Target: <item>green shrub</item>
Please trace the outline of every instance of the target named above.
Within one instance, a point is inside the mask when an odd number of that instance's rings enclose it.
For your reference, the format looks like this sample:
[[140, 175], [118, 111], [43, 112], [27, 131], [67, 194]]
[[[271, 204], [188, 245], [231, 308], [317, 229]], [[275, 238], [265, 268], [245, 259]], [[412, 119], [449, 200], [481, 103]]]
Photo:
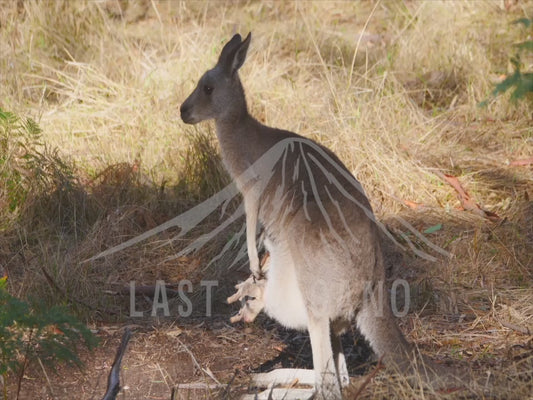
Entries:
[[0, 204], [4, 205], [8, 212], [13, 213], [25, 200], [29, 187], [29, 182], [33, 173], [33, 169], [36, 164], [37, 149], [43, 145], [40, 142], [41, 131], [37, 124], [32, 120], [21, 121], [17, 116], [12, 113], [6, 112], [0, 109]]
[[[523, 64], [521, 60], [524, 53], [529, 53], [533, 54], [533, 40], [525, 40], [514, 45], [516, 52], [514, 56], [509, 59], [513, 67], [513, 73], [507, 75], [503, 81], [496, 85], [492, 93], [492, 96], [496, 96], [504, 93], [512, 89], [512, 92], [510, 97], [512, 101], [516, 101], [525, 97], [529, 94], [533, 93], [533, 72], [525, 71], [523, 69]], [[513, 22], [516, 24], [522, 24], [528, 30], [530, 30], [530, 38], [533, 33], [533, 19], [522, 18]], [[481, 103], [482, 107], [487, 104], [487, 100]]]
[[[64, 307], [55, 306], [47, 309], [39, 302], [26, 302], [10, 295], [6, 288], [6, 279], [0, 279], [0, 375], [6, 378], [9, 373], [15, 373], [19, 378], [19, 386], [25, 369], [29, 363], [38, 359], [53, 367], [59, 362], [66, 362], [81, 366], [81, 362], [76, 352], [77, 345], [80, 341], [89, 349], [95, 348], [98, 340], [86, 326], [68, 313]], [[6, 384], [4, 382], [4, 399], [7, 398]]]

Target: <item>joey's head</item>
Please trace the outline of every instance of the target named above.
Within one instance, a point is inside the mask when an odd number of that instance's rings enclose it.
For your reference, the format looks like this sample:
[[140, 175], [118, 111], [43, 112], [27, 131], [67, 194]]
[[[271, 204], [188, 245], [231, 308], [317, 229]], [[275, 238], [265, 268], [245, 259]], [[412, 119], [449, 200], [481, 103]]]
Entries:
[[232, 39], [225, 45], [214, 68], [206, 72], [200, 79], [195, 89], [180, 107], [181, 118], [185, 123], [194, 124], [209, 119], [222, 120], [236, 118], [247, 112], [244, 92], [238, 74], [239, 68], [243, 65], [251, 39], [251, 32], [243, 42], [239, 34], [234, 35]]

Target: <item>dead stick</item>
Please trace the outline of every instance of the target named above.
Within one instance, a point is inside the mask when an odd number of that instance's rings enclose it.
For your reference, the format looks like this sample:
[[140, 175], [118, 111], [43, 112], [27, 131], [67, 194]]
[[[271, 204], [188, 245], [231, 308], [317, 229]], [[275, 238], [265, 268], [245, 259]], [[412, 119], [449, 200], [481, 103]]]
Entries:
[[378, 363], [376, 367], [372, 373], [370, 373], [363, 383], [355, 394], [352, 399], [356, 400], [363, 391], [367, 385], [368, 385], [372, 378], [374, 378], [378, 371], [382, 369], [383, 367], [381, 361], [383, 357], [383, 355], [378, 361]]
[[234, 372], [234, 373], [228, 384], [227, 384], [225, 389], [221, 397], [223, 399], [229, 399], [230, 397], [230, 392], [231, 386], [233, 383], [233, 382], [237, 376], [237, 375], [239, 371], [237, 368]]
[[126, 328], [122, 337], [122, 339], [113, 363], [110, 373], [108, 377], [108, 381], [107, 390], [102, 400], [115, 400], [120, 390], [120, 371], [122, 359], [126, 351], [127, 345], [131, 337], [131, 332], [129, 328]]

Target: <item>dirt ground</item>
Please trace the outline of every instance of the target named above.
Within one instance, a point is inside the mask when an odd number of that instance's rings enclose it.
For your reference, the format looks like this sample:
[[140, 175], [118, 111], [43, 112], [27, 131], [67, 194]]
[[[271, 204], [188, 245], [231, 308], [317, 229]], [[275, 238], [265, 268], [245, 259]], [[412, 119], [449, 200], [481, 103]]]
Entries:
[[[262, 314], [251, 324], [230, 324], [229, 317], [237, 311], [238, 305], [226, 305], [223, 298], [232, 293], [231, 284], [246, 277], [246, 267], [240, 271], [234, 271], [215, 288], [212, 306], [212, 315], [208, 317], [203, 312], [206, 307], [205, 293], [190, 295], [195, 312], [187, 317], [180, 317], [178, 308], [184, 302], [169, 295], [170, 317], [148, 316], [153, 303], [149, 297], [142, 296], [135, 301], [136, 311], [143, 310], [145, 316], [138, 318], [123, 317], [121, 324], [99, 323], [91, 327], [99, 338], [99, 345], [93, 352], [80, 347], [80, 357], [84, 364], [83, 368], [61, 365], [54, 371], [44, 365], [33, 363], [28, 368], [21, 383], [20, 399], [101, 399], [106, 390], [107, 378], [124, 330], [128, 327], [133, 333], [123, 360], [120, 377], [122, 389], [117, 399], [235, 399], [246, 393], [254, 393], [258, 390], [250, 386], [251, 373], [270, 371], [277, 368], [312, 368], [311, 351], [308, 334], [286, 329]], [[523, 386], [518, 394], [508, 391], [504, 393], [493, 385], [511, 385], [514, 380], [530, 380], [533, 369], [533, 340], [531, 333], [520, 331], [520, 327], [511, 325], [495, 327], [477, 316], [480, 309], [490, 308], [480, 293], [469, 300], [471, 313], [464, 309], [460, 314], [437, 314], [420, 304], [424, 301], [423, 284], [412, 296], [416, 312], [398, 320], [403, 332], [419, 349], [437, 363], [474, 378], [478, 383], [451, 387], [435, 392], [435, 398], [504, 398], [515, 399], [524, 398]], [[391, 372], [381, 369], [368, 345], [354, 329], [343, 337], [352, 385], [347, 389], [347, 398], [397, 398], [404, 395], [390, 388], [397, 384], [400, 388], [406, 383], [391, 378]], [[388, 254], [389, 272], [396, 276], [392, 263], [401, 263], [401, 254]], [[17, 383], [15, 377], [11, 377], [7, 393], [16, 394]], [[124, 314], [130, 313], [128, 299], [123, 299], [122, 305]], [[413, 276], [421, 272], [405, 268], [401, 273]], [[419, 398], [433, 398], [431, 393], [425, 393]]]
[[[266, 372], [276, 368], [312, 368], [309, 340], [306, 334], [286, 330], [263, 318], [258, 322], [248, 327], [230, 325], [226, 319], [217, 317], [210, 320], [189, 321], [183, 324], [153, 321], [155, 326], [128, 325], [134, 332], [122, 363], [121, 380], [122, 389], [117, 399], [170, 399], [173, 391], [175, 399], [232, 399], [246, 393], [254, 393], [254, 389], [249, 386], [251, 373]], [[81, 370], [74, 366], [60, 366], [55, 372], [37, 364], [31, 366], [24, 374], [19, 399], [101, 399], [106, 390], [107, 378], [125, 326], [109, 325], [97, 328], [100, 345], [92, 352], [80, 351], [84, 366]], [[509, 378], [528, 368], [533, 348], [531, 338], [510, 334], [508, 343], [500, 348], [500, 355], [489, 362], [476, 359], [482, 349], [477, 348], [463, 352], [464, 361], [451, 361], [449, 356], [438, 355], [436, 361], [441, 364], [459, 368], [468, 367], [487, 381], [491, 378], [488, 371], [509, 370]], [[357, 398], [368, 398], [376, 393], [387, 378], [387, 373], [380, 371], [380, 375], [374, 376], [376, 364], [367, 345], [355, 335], [349, 333], [344, 341], [353, 384], [348, 393], [354, 393], [363, 385], [363, 390]], [[520, 398], [511, 393], [507, 396], [487, 393], [479, 397], [470, 390], [451, 387], [451, 398]], [[451, 321], [434, 321], [433, 327], [443, 333], [459, 327]], [[482, 339], [485, 349], [491, 345], [490, 336], [480, 333], [470, 333], [478, 341]], [[8, 388], [8, 393], [16, 393], [16, 383], [12, 381]], [[433, 344], [420, 344], [422, 350], [433, 348]], [[430, 318], [423, 322], [431, 323]]]
[[[38, 364], [32, 366], [25, 372], [19, 399], [72, 399], [74, 395], [79, 399], [100, 399], [106, 391], [107, 377], [124, 330], [127, 326], [134, 332], [122, 363], [121, 380], [122, 389], [118, 399], [171, 399], [172, 389], [176, 390], [174, 399], [203, 398], [236, 398], [241, 394], [250, 392], [249, 383], [250, 374], [256, 372], [266, 372], [276, 368], [312, 368], [310, 345], [306, 334], [286, 330], [264, 317], [260, 317], [258, 322], [246, 327], [241, 324], [231, 326], [227, 318], [216, 317], [208, 319], [180, 322], [160, 321], [156, 318], [143, 324], [111, 325], [97, 327], [100, 344], [94, 351], [81, 350], [81, 357], [85, 365], [81, 369], [74, 366], [60, 366], [55, 372]], [[347, 335], [345, 342], [349, 364], [359, 369], [351, 369], [352, 374], [361, 373], [369, 368], [370, 352], [366, 345], [355, 346], [352, 335]], [[9, 393], [16, 393], [16, 383], [12, 382], [8, 389]]]
[[[7, 376], [7, 399], [101, 399], [106, 390], [108, 373], [126, 326], [134, 332], [122, 363], [122, 389], [117, 399], [238, 399], [244, 393], [253, 393], [249, 376], [282, 367], [312, 368], [308, 334], [285, 329], [262, 314], [252, 324], [229, 324], [239, 305], [226, 305], [234, 285], [248, 276], [248, 267], [228, 269], [240, 243], [227, 252], [227, 259], [216, 258], [239, 240], [244, 245], [244, 217], [189, 257], [174, 258], [185, 246], [221, 224], [216, 212], [189, 232], [189, 238], [178, 237], [176, 226], [124, 250], [88, 263], [86, 259], [144, 233], [200, 204], [230, 183], [223, 169], [212, 124], [185, 126], [179, 118], [179, 107], [205, 69], [212, 67], [221, 47], [234, 31], [255, 33], [243, 76], [251, 112], [262, 122], [306, 134], [336, 152], [363, 185], [377, 217], [405, 249], [386, 250], [389, 287], [392, 279], [406, 279], [411, 289], [409, 314], [397, 320], [405, 337], [437, 364], [449, 367], [466, 382], [442, 389], [422, 390], [382, 367], [354, 328], [344, 339], [352, 385], [346, 390], [346, 399], [533, 399], [533, 116], [530, 103], [491, 98], [487, 107], [479, 106], [509, 71], [514, 45], [528, 37], [512, 20], [531, 17], [532, 1], [0, 1], [0, 107], [22, 117], [32, 117], [43, 130], [42, 140], [52, 150], [48, 162], [29, 168], [24, 160], [45, 152], [41, 145], [22, 151], [13, 144], [11, 164], [0, 164], [0, 262], [9, 275], [8, 289], [14, 296], [36, 295], [44, 304], [68, 304], [99, 338], [101, 344], [92, 351], [79, 347], [83, 367], [59, 365], [56, 370], [36, 360], [26, 367], [23, 377]], [[171, 284], [188, 279], [194, 287], [191, 316], [179, 317], [183, 299], [169, 295], [170, 317], [148, 317], [153, 300], [139, 293], [135, 310], [144, 310], [144, 318], [130, 317], [129, 282], [153, 286], [157, 279]], [[206, 316], [206, 296], [199, 286], [201, 280], [216, 280], [211, 316]], [[26, 203], [11, 207], [6, 175], [27, 187], [13, 198]], [[241, 197], [221, 206], [229, 215], [240, 205]]]

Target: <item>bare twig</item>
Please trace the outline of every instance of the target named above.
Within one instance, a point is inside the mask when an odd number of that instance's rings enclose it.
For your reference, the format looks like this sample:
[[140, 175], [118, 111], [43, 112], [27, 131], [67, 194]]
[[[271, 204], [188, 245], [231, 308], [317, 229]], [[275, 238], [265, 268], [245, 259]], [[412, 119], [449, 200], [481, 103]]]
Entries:
[[213, 374], [209, 369], [205, 369], [201, 367], [196, 358], [192, 352], [182, 341], [177, 338], [176, 339], [185, 350], [190, 356], [193, 362], [193, 363], [199, 371], [201, 371], [206, 375], [210, 377], [217, 385], [222, 385], [216, 378]]
[[236, 369], [232, 377], [226, 386], [226, 387], [222, 395], [221, 396], [222, 399], [228, 399], [230, 398], [230, 394], [231, 386], [233, 383], [239, 371], [240, 370]]
[[52, 398], [56, 398], [55, 397], [51, 383], [47, 373], [42, 362], [40, 358], [38, 358], [38, 361], [40, 365], [44, 375], [47, 382], [48, 387], [50, 391]]
[[189, 355], [190, 355], [191, 359], [192, 360], [195, 367], [198, 368], [199, 371], [203, 371], [200, 365], [196, 359], [194, 355], [186, 345], [178, 338], [176, 338], [176, 339]]

